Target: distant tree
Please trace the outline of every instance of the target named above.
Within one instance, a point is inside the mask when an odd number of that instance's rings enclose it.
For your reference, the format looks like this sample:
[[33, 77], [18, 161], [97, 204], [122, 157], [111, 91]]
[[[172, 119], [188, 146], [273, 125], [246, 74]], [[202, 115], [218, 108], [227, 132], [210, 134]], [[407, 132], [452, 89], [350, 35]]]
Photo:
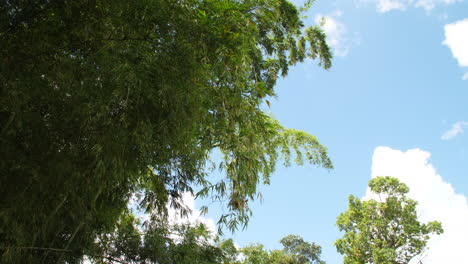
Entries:
[[270, 260], [270, 253], [268, 250], [264, 249], [264, 245], [257, 243], [256, 244], [252, 244], [241, 249], [242, 254], [244, 258], [243, 264], [268, 264]]
[[369, 189], [379, 197], [379, 202], [373, 199], [367, 200], [362, 200], [351, 195], [349, 199], [349, 208], [337, 218], [337, 225], [340, 231], [345, 231], [344, 237], [335, 241], [335, 245], [339, 253], [344, 255], [344, 264], [406, 264], [425, 249], [430, 234], [442, 234], [443, 230], [440, 222], [435, 221], [424, 224], [419, 222], [416, 211], [417, 202], [407, 197], [409, 189], [405, 184], [392, 177], [377, 177], [369, 181]]
[[325, 262], [320, 259], [321, 251], [321, 246], [303, 240], [300, 236], [294, 235], [288, 235], [279, 241], [285, 247], [281, 250], [277, 250], [269, 251], [264, 249], [262, 244], [255, 244], [246, 247], [241, 250], [245, 258], [243, 264], [325, 264]]
[[317, 245], [314, 243], [310, 243], [306, 241], [301, 237], [296, 235], [289, 235], [280, 240], [280, 242], [284, 247], [283, 251], [294, 259], [294, 263], [301, 264], [299, 263], [321, 264], [325, 264], [325, 262], [320, 260], [321, 250], [321, 246]]
[[223, 241], [219, 244], [219, 248], [221, 249], [223, 258], [223, 264], [242, 264], [241, 260], [239, 255], [240, 253], [239, 249], [237, 248], [232, 239], [228, 239]]
[[162, 219], [149, 225], [142, 225], [132, 214], [127, 214], [119, 220], [118, 228], [114, 232], [99, 236], [93, 248], [87, 251], [86, 258], [94, 263], [113, 264], [119, 263], [176, 264], [326, 264], [320, 259], [321, 247], [315, 244], [304, 241], [301, 237], [291, 234], [280, 241], [285, 247], [281, 250], [266, 250], [262, 244], [257, 243], [241, 248], [236, 247], [232, 239], [222, 240], [214, 233], [210, 231], [202, 224], [191, 224], [173, 225], [166, 222]]
[[[99, 238], [114, 233], [123, 220], [131, 197], [138, 197], [139, 207], [150, 214], [164, 216], [168, 204], [185, 213], [180, 194], [200, 190], [199, 195], [225, 202], [226, 214], [221, 217], [220, 224], [233, 230], [246, 224], [251, 214], [248, 203], [257, 197], [259, 184], [266, 183], [280, 160], [288, 164], [291, 157], [299, 163], [305, 161], [327, 168], [333, 167], [325, 149], [313, 135], [283, 127], [261, 109], [269, 97], [275, 95], [274, 87], [278, 78], [287, 74], [289, 67], [308, 58], [315, 59], [327, 70], [331, 65], [331, 55], [324, 32], [317, 25], [305, 29], [300, 9], [286, 0], [26, 0], [17, 1], [5, 0], [0, 8], [0, 263], [79, 263], [84, 255], [91, 255]], [[222, 152], [222, 160], [212, 167], [223, 170], [225, 177], [213, 183], [208, 180], [210, 153], [215, 150]], [[137, 242], [125, 237], [129, 244]]]

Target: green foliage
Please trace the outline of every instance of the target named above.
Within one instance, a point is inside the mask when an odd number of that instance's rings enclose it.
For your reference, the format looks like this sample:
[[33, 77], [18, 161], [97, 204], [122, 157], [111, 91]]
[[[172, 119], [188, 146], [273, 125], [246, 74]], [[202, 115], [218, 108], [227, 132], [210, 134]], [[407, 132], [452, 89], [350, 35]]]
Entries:
[[247, 264], [265, 264], [269, 263], [270, 259], [270, 255], [268, 251], [263, 248], [265, 247], [261, 244], [253, 244], [242, 249], [242, 252], [245, 258], [244, 263]]
[[364, 264], [368, 263], [379, 264], [406, 264], [425, 249], [430, 234], [442, 234], [443, 230], [440, 222], [435, 221], [424, 224], [419, 222], [416, 211], [417, 202], [405, 196], [410, 190], [405, 184], [400, 182], [395, 177], [374, 177], [369, 183], [370, 190], [379, 197], [380, 201], [372, 199], [363, 201], [351, 195], [349, 199], [349, 209], [340, 215], [337, 220], [338, 229], [345, 232], [344, 236], [335, 242], [338, 252], [344, 255], [344, 264]]
[[321, 247], [318, 245], [304, 241], [300, 236], [294, 235], [288, 235], [279, 241], [285, 247], [281, 250], [277, 250], [269, 251], [265, 250], [261, 244], [256, 244], [243, 248], [242, 252], [245, 259], [241, 264], [325, 264], [325, 262], [320, 259], [321, 251]]
[[150, 221], [143, 225], [131, 215], [127, 215], [120, 219], [115, 231], [99, 238], [93, 251], [87, 252], [88, 258], [96, 263], [147, 263], [170, 264], [176, 263], [185, 264], [304, 264], [326, 264], [320, 260], [321, 247], [315, 244], [304, 241], [300, 236], [290, 235], [280, 241], [285, 247], [281, 250], [266, 251], [262, 244], [255, 244], [242, 248], [237, 248], [232, 239], [220, 241], [218, 237], [209, 231], [203, 224], [191, 225], [186, 224], [180, 225], [170, 225], [162, 219]]
[[86, 253], [88, 259], [95, 263], [147, 263], [170, 264], [176, 263], [187, 264], [221, 264], [224, 259], [224, 252], [215, 242], [216, 238], [203, 224], [191, 225], [186, 224], [180, 225], [170, 225], [162, 219], [154, 219], [143, 225], [131, 215], [127, 215], [120, 219], [114, 231], [104, 235], [99, 236], [94, 248]]
[[[297, 162], [307, 161], [326, 168], [332, 167], [325, 148], [312, 136], [302, 132], [284, 128], [260, 109], [267, 96], [275, 96], [274, 86], [278, 77], [287, 75], [289, 67], [309, 57], [318, 60], [321, 66], [329, 69], [331, 56], [324, 34], [318, 26], [304, 28], [298, 9], [287, 0], [139, 0], [135, 1], [85, 0], [4, 1], [0, 8], [0, 159], [0, 262], [5, 263], [79, 263], [84, 255], [94, 252], [98, 237], [104, 243], [137, 244], [132, 234], [137, 232], [126, 207], [131, 196], [138, 196], [141, 208], [154, 215], [163, 216], [168, 202], [175, 208], [185, 212], [180, 193], [202, 189], [199, 195], [227, 201], [228, 212], [219, 221], [233, 230], [245, 224], [251, 214], [246, 202], [256, 197], [258, 184], [267, 183], [278, 159], [285, 157], [288, 164], [292, 152]], [[206, 166], [210, 151], [218, 149], [224, 154], [224, 162], [218, 165], [225, 171], [225, 177], [221, 182], [209, 183]], [[121, 253], [133, 260], [138, 254], [122, 247]], [[150, 240], [157, 247], [162, 241]]]
[[219, 247], [222, 251], [223, 260], [222, 264], [241, 264], [240, 258], [239, 255], [239, 251], [235, 245], [232, 239], [228, 239], [223, 241], [219, 244]]
[[321, 264], [325, 264], [325, 262], [320, 260], [321, 248], [320, 246], [313, 243], [312, 244], [303, 240], [300, 236], [294, 235], [289, 235], [280, 240], [280, 242], [284, 247], [284, 252], [288, 255], [292, 257], [294, 261], [293, 263], [302, 263]]

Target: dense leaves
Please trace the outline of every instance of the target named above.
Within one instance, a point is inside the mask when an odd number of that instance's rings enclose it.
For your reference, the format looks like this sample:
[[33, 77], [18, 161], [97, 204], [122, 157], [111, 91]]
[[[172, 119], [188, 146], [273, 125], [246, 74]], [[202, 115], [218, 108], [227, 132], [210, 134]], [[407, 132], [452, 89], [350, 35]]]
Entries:
[[369, 183], [369, 188], [378, 200], [373, 199], [367, 200], [362, 200], [351, 195], [349, 199], [349, 209], [340, 215], [337, 220], [338, 229], [345, 232], [344, 236], [335, 242], [338, 252], [344, 255], [344, 264], [364, 264], [368, 263], [377, 264], [406, 264], [425, 249], [430, 233], [441, 234], [443, 230], [440, 222], [435, 221], [424, 224], [419, 222], [416, 211], [417, 202], [405, 196], [409, 191], [408, 187], [394, 177], [374, 177]]
[[[313, 243], [307, 242], [297, 235], [291, 235], [284, 237], [280, 242], [285, 247], [281, 250], [266, 250], [262, 244], [252, 244], [242, 248], [235, 245], [232, 239], [222, 240], [202, 224], [189, 225], [191, 224], [173, 225], [159, 221], [158, 226], [144, 227], [136, 225], [139, 221], [127, 218], [119, 223], [119, 228], [105, 237], [100, 237], [96, 248], [88, 253], [87, 259], [97, 263], [138, 263], [179, 264], [307, 264], [326, 264], [320, 259], [321, 247]], [[146, 232], [141, 232], [141, 229], [146, 229]]]
[[225, 263], [227, 255], [219, 244], [218, 238], [201, 223], [195, 224], [179, 224], [169, 223], [163, 219], [142, 224], [139, 219], [128, 214], [120, 218], [115, 230], [112, 232], [98, 236], [93, 248], [86, 252], [86, 258], [94, 263], [129, 263], [186, 264], [208, 264]]
[[[246, 223], [250, 213], [247, 202], [256, 198], [258, 183], [267, 183], [278, 159], [284, 157], [288, 164], [292, 152], [300, 164], [304, 160], [328, 169], [332, 167], [325, 148], [312, 136], [302, 132], [284, 128], [260, 109], [268, 96], [274, 96], [274, 86], [278, 77], [286, 75], [290, 66], [307, 58], [317, 59], [324, 68], [329, 68], [331, 55], [323, 33], [317, 26], [304, 29], [299, 10], [287, 0], [139, 0], [135, 1], [57, 0], [14, 1], [4, 0], [0, 6], [0, 198], [0, 254], [2, 263], [76, 263], [96, 248], [96, 239], [113, 233], [117, 227], [131, 220], [123, 220], [130, 197], [137, 197], [141, 208], [153, 215], [163, 216], [168, 203], [184, 212], [180, 199], [181, 193], [201, 189], [200, 195], [225, 201], [229, 210], [220, 220], [232, 230]], [[212, 183], [207, 180], [207, 162], [213, 149], [223, 153], [223, 162], [216, 165], [224, 170], [225, 178]], [[133, 239], [116, 235], [113, 239], [136, 243]]]

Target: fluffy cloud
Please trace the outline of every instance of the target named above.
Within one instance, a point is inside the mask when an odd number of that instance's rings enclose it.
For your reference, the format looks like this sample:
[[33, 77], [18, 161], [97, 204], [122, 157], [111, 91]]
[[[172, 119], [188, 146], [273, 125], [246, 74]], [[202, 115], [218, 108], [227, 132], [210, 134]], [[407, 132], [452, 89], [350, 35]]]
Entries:
[[[450, 24], [446, 24], [444, 28], [445, 30], [445, 39], [443, 42], [443, 44], [449, 47], [452, 53], [453, 57], [457, 60], [460, 67], [468, 67], [468, 18]], [[468, 71], [462, 77], [463, 80], [468, 80]]]
[[460, 121], [453, 124], [451, 129], [445, 132], [444, 133], [441, 137], [442, 140], [448, 140], [452, 139], [458, 135], [464, 132], [464, 131], [463, 127], [468, 125], [468, 122], [462, 121]]
[[346, 28], [344, 24], [337, 19], [343, 15], [342, 11], [338, 10], [328, 15], [323, 15], [319, 14], [315, 16], [315, 22], [319, 24], [324, 20], [323, 29], [327, 36], [327, 43], [332, 47], [335, 56], [340, 56], [342, 57], [347, 55], [349, 51], [349, 41], [347, 37], [347, 32]]
[[449, 24], [445, 25], [444, 30], [445, 28], [445, 39], [443, 44], [448, 46], [450, 49], [454, 58], [458, 61], [459, 66], [464, 67], [468, 67], [468, 18]]
[[430, 11], [436, 7], [436, 6], [445, 4], [446, 5], [452, 4], [459, 1], [464, 1], [462, 0], [360, 0], [366, 2], [370, 2], [376, 5], [376, 10], [382, 13], [388, 12], [392, 10], [405, 10], [410, 7], [422, 8], [426, 10], [426, 11]]
[[468, 242], [468, 201], [466, 196], [456, 193], [451, 185], [443, 180], [437, 173], [435, 169], [428, 161], [430, 157], [430, 153], [417, 149], [412, 149], [404, 152], [386, 147], [377, 147], [374, 152], [372, 163], [372, 177], [381, 176], [392, 176], [397, 178], [409, 186], [410, 190], [408, 196], [418, 202], [418, 213], [422, 222], [437, 220], [442, 223], [444, 230], [442, 235], [432, 237], [428, 244], [429, 248], [420, 259], [416, 258], [412, 263], [416, 263], [420, 260], [425, 264], [456, 263], [468, 263], [468, 251], [466, 251], [466, 246]]

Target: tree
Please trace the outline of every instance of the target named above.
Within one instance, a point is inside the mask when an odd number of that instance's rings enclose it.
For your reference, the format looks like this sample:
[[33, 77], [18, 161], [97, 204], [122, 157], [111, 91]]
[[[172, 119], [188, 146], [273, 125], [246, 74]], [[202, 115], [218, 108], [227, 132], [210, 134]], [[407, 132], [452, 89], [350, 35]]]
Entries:
[[321, 247], [318, 245], [304, 241], [302, 237], [295, 235], [288, 235], [280, 240], [280, 243], [285, 247], [281, 250], [277, 250], [269, 251], [264, 249], [262, 244], [256, 244], [246, 247], [241, 250], [245, 258], [243, 264], [325, 264], [325, 262], [320, 259], [321, 251]]
[[379, 202], [373, 199], [367, 200], [362, 200], [351, 195], [349, 199], [349, 208], [337, 218], [337, 225], [340, 231], [345, 231], [344, 236], [334, 242], [339, 253], [344, 255], [344, 264], [364, 264], [368, 263], [381, 264], [406, 264], [425, 249], [430, 234], [442, 234], [443, 230], [440, 222], [435, 221], [424, 224], [419, 222], [416, 211], [417, 202], [407, 197], [409, 189], [405, 184], [400, 182], [394, 177], [374, 177], [369, 183], [370, 190], [379, 197]]
[[239, 250], [234, 243], [233, 239], [229, 239], [222, 241], [219, 245], [219, 246], [222, 252], [223, 260], [222, 264], [242, 264], [242, 263], [239, 256]]
[[119, 225], [115, 232], [98, 237], [98, 243], [88, 258], [97, 263], [125, 263], [192, 264], [326, 264], [320, 260], [321, 247], [315, 244], [304, 241], [300, 236], [294, 235], [285, 236], [280, 242], [285, 247], [281, 250], [265, 250], [262, 244], [255, 244], [242, 248], [237, 248], [232, 239], [220, 241], [219, 236], [211, 232], [202, 224], [170, 224], [163, 220], [146, 227], [146, 231], [142, 232], [137, 220], [129, 214], [119, 220]]
[[[286, 75], [289, 67], [309, 57], [318, 60], [321, 66], [327, 69], [331, 66], [331, 55], [322, 30], [317, 26], [305, 28], [298, 8], [286, 0], [140, 0], [134, 1], [112, 0], [68, 0], [6, 1], [0, 6], [0, 153], [0, 255], [2, 263], [77, 263], [95, 247], [97, 237], [114, 232], [127, 209], [130, 197], [139, 197], [139, 206], [150, 214], [164, 216], [168, 203], [185, 213], [180, 197], [183, 192], [194, 192], [194, 188], [202, 190], [196, 194], [226, 202], [227, 212], [219, 221], [233, 230], [246, 224], [251, 213], [247, 202], [256, 199], [258, 184], [267, 183], [279, 159], [283, 158], [287, 165], [293, 152], [298, 163], [305, 161], [327, 168], [332, 168], [326, 149], [315, 137], [300, 131], [285, 128], [261, 110], [261, 105], [273, 95], [277, 77]], [[223, 153], [223, 162], [214, 165], [225, 172], [225, 177], [216, 183], [207, 181], [210, 152], [216, 149]]]
[[301, 263], [320, 264], [325, 264], [325, 262], [320, 260], [321, 250], [321, 246], [314, 244], [316, 243], [311, 243], [304, 241], [302, 237], [295, 235], [289, 235], [280, 240], [280, 242], [284, 247], [283, 251], [288, 255], [292, 257], [294, 261], [291, 263], [297, 263], [297, 264]]
[[223, 264], [227, 255], [222, 248], [217, 243], [218, 237], [210, 231], [202, 224], [172, 224], [162, 219], [144, 227], [140, 224], [138, 219], [129, 214], [118, 220], [118, 226], [114, 232], [103, 235], [97, 237], [95, 247], [87, 252], [87, 258], [94, 263], [124, 263], [128, 264], [132, 263], [185, 264]]

